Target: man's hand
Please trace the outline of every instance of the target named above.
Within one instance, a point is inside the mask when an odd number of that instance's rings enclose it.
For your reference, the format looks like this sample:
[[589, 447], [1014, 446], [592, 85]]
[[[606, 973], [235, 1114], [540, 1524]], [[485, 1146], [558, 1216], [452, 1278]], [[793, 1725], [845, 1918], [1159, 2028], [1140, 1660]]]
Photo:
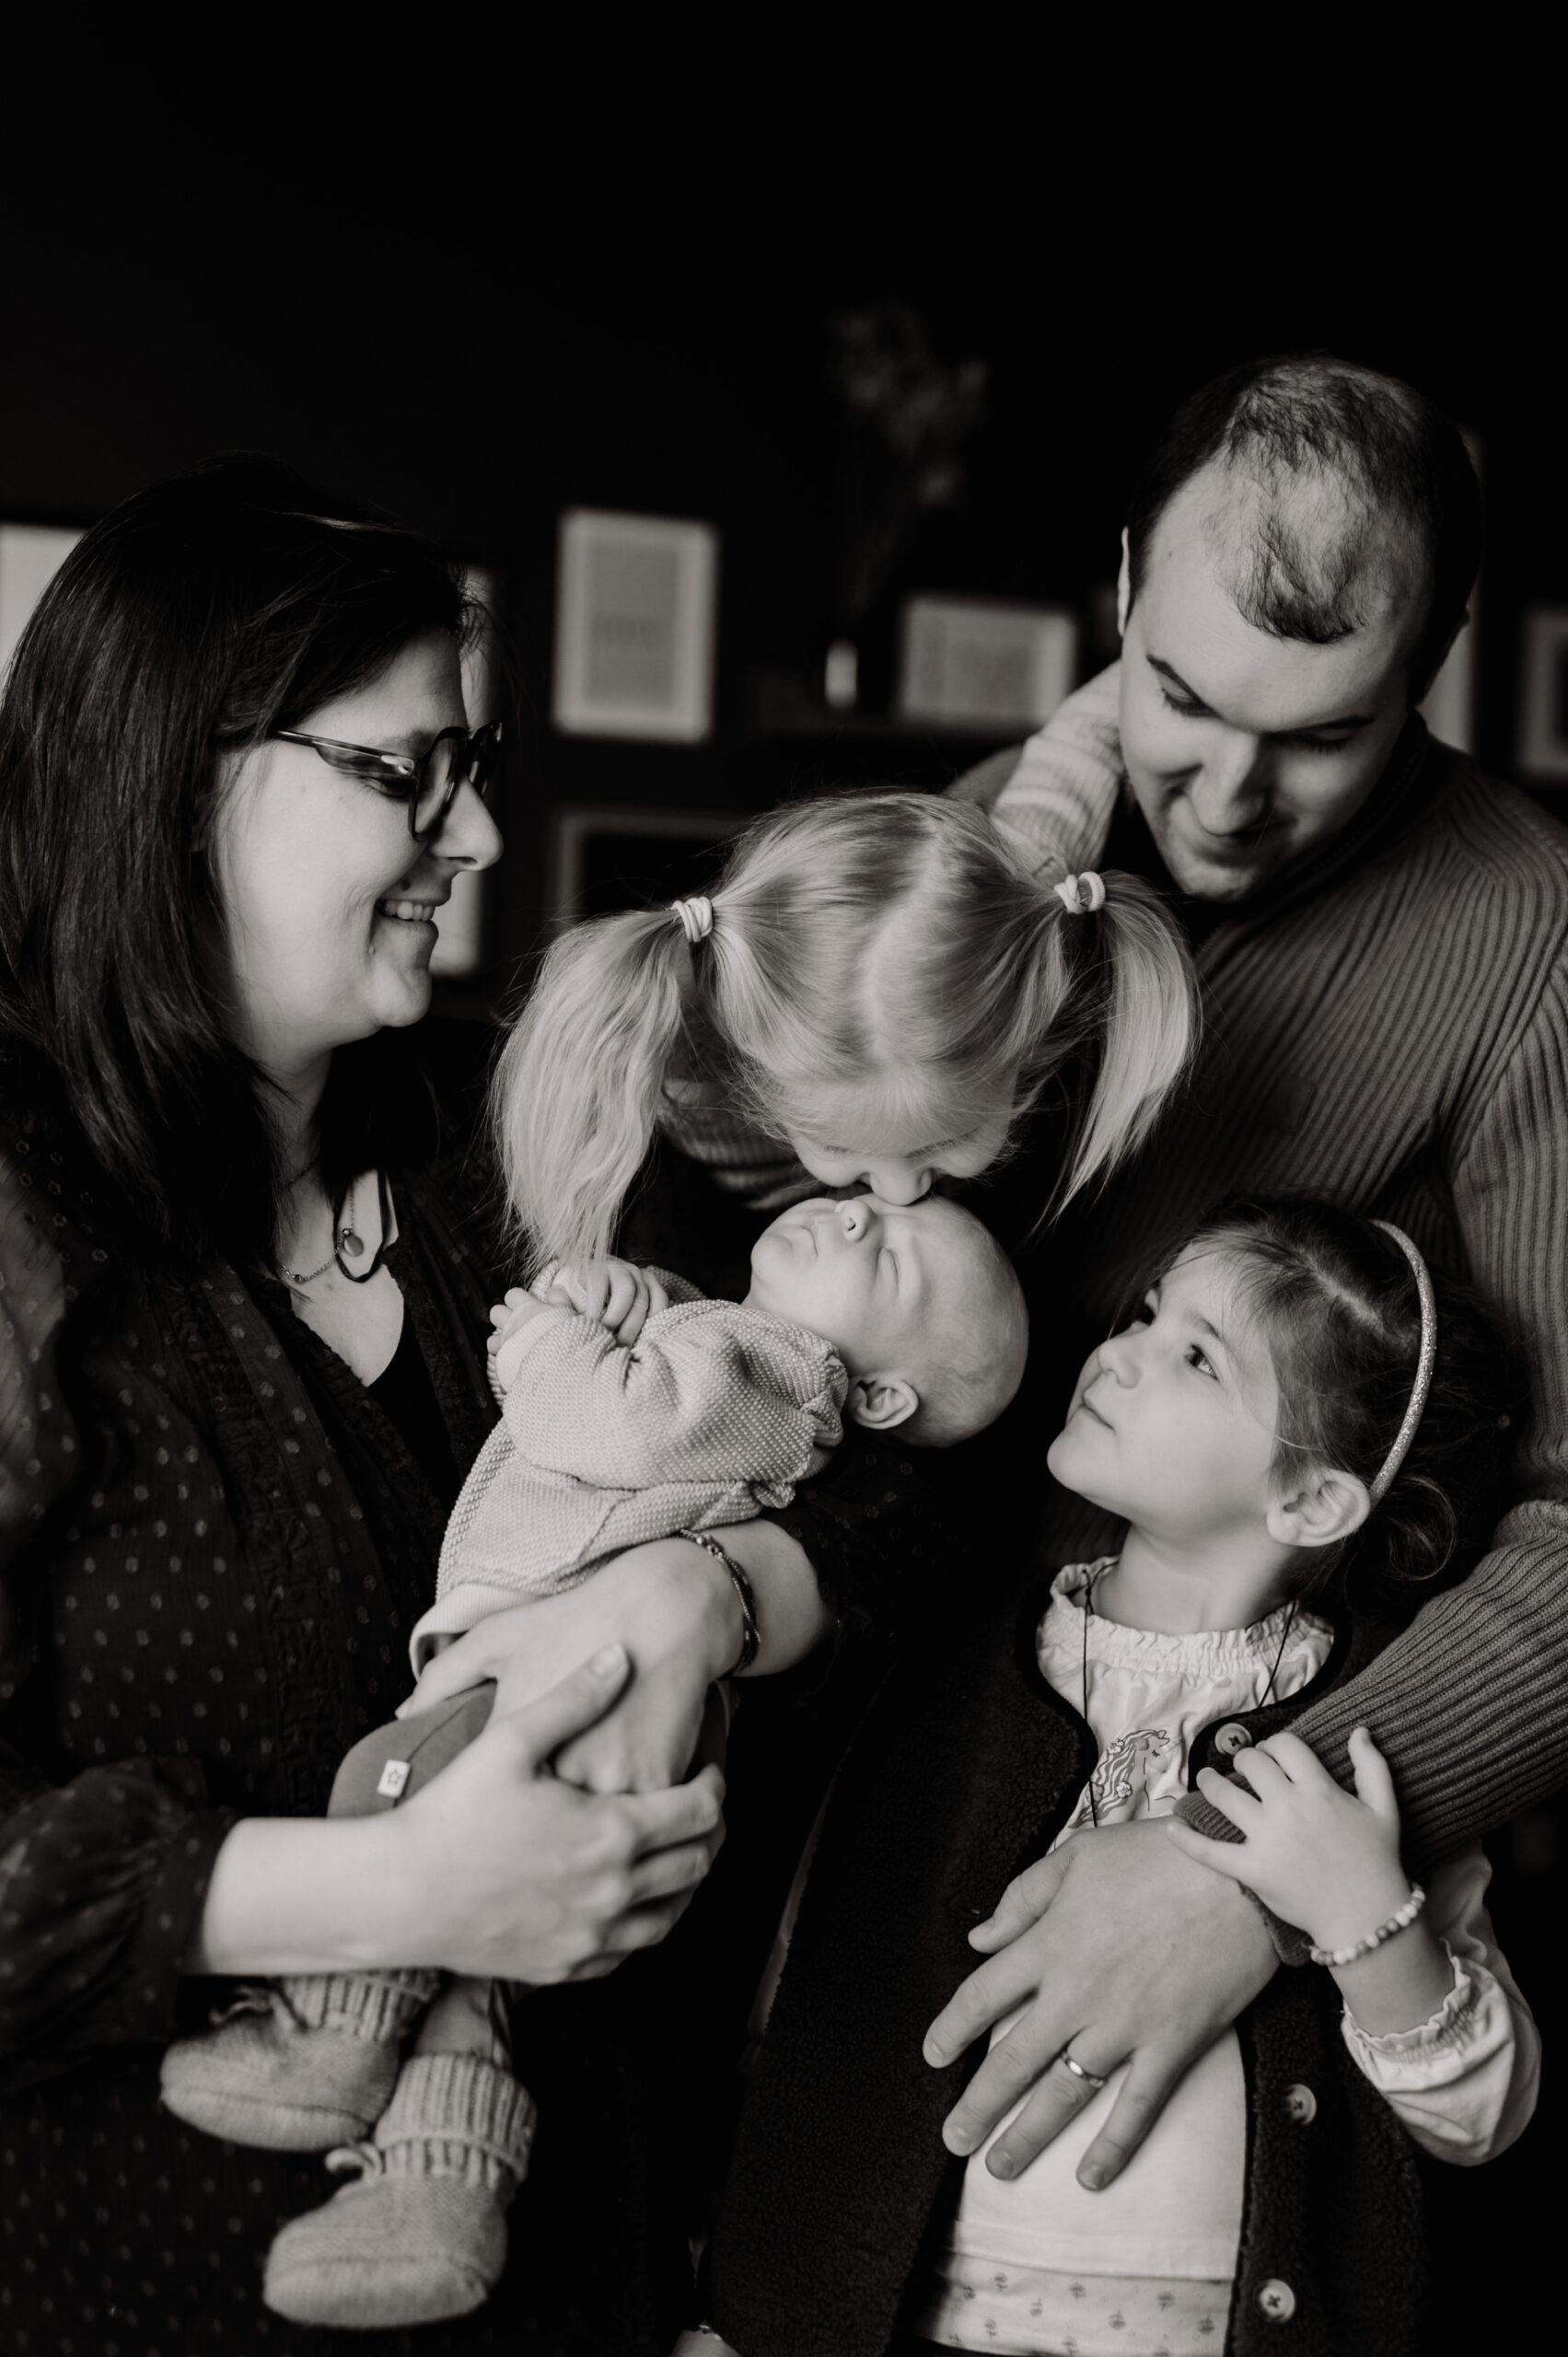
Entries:
[[1162, 1820], [1145, 1820], [1082, 1832], [1010, 1883], [993, 1916], [970, 1937], [990, 1958], [965, 1980], [926, 2035], [925, 2059], [937, 2068], [949, 2063], [1002, 2017], [1025, 2003], [1028, 2010], [988, 2054], [944, 2126], [948, 2149], [964, 2155], [979, 2147], [1007, 2111], [1032, 2088], [1033, 2095], [986, 2158], [993, 2175], [1014, 2177], [1062, 2131], [1094, 2090], [1058, 2061], [1064, 2051], [1098, 2080], [1131, 2064], [1108, 2121], [1079, 2164], [1078, 2181], [1095, 2190], [1120, 2176], [1160, 2114], [1178, 2081], [1267, 1983], [1279, 1962], [1260, 1915], [1237, 1887], [1179, 1855]]

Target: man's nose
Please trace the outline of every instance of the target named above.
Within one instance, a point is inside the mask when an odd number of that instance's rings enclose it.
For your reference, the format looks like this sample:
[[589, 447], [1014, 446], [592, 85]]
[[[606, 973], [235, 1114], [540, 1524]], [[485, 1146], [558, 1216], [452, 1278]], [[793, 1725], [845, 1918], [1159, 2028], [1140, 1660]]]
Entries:
[[1188, 799], [1203, 830], [1217, 837], [1234, 836], [1256, 830], [1267, 815], [1270, 789], [1268, 747], [1263, 737], [1225, 730], [1188, 789]]

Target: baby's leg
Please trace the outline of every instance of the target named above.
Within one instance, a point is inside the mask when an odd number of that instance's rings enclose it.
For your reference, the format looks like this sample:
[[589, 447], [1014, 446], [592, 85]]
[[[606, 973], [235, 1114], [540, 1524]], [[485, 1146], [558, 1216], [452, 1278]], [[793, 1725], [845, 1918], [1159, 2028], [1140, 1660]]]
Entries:
[[[166, 2051], [161, 2074], [163, 2100], [175, 2115], [214, 2135], [249, 2146], [321, 2152], [367, 2136], [393, 2094], [406, 2039], [443, 1985], [444, 1976], [431, 1969], [285, 1975], [273, 1981], [242, 1984], [208, 2033], [176, 2042]], [[378, 1728], [355, 1746], [339, 1768], [328, 1815], [360, 1816], [389, 1809], [410, 1796], [475, 1736], [489, 1717], [494, 1689], [485, 1686], [433, 1711]]]

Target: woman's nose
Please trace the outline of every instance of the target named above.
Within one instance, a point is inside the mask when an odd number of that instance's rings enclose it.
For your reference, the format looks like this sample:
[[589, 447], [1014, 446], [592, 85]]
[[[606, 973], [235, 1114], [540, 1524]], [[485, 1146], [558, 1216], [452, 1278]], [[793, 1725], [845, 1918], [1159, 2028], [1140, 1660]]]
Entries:
[[479, 870], [490, 867], [500, 856], [504, 845], [501, 833], [484, 801], [471, 784], [465, 783], [454, 798], [439, 834], [426, 847], [437, 856], [458, 866]]
[[929, 1168], [902, 1163], [870, 1167], [861, 1175], [873, 1194], [885, 1202], [901, 1207], [912, 1204], [929, 1192], [933, 1175]]

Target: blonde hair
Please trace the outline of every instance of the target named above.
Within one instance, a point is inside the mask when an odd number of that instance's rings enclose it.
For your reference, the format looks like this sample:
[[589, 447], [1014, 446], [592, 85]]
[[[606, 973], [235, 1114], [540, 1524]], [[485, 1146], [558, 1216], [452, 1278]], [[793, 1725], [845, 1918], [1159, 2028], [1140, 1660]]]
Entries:
[[1016, 1123], [1071, 1054], [1098, 1045], [1098, 1067], [1073, 1157], [1051, 1209], [1108, 1172], [1143, 1140], [1190, 1057], [1196, 1032], [1195, 979], [1179, 930], [1150, 888], [1128, 876], [1107, 876], [1105, 906], [1093, 915], [1068, 911], [1049, 877], [1028, 869], [981, 809], [941, 797], [893, 792], [830, 796], [788, 806], [758, 820], [738, 840], [712, 892], [712, 933], [690, 946], [681, 919], [668, 908], [588, 919], [553, 944], [498, 1062], [493, 1103], [510, 1204], [539, 1261], [600, 1259], [653, 1140], [670, 1077], [696, 1073], [721, 1084], [736, 1113], [772, 1130], [804, 1127], [826, 1084], [876, 1086], [909, 1113], [935, 1103], [970, 1121], [1007, 1110]]

